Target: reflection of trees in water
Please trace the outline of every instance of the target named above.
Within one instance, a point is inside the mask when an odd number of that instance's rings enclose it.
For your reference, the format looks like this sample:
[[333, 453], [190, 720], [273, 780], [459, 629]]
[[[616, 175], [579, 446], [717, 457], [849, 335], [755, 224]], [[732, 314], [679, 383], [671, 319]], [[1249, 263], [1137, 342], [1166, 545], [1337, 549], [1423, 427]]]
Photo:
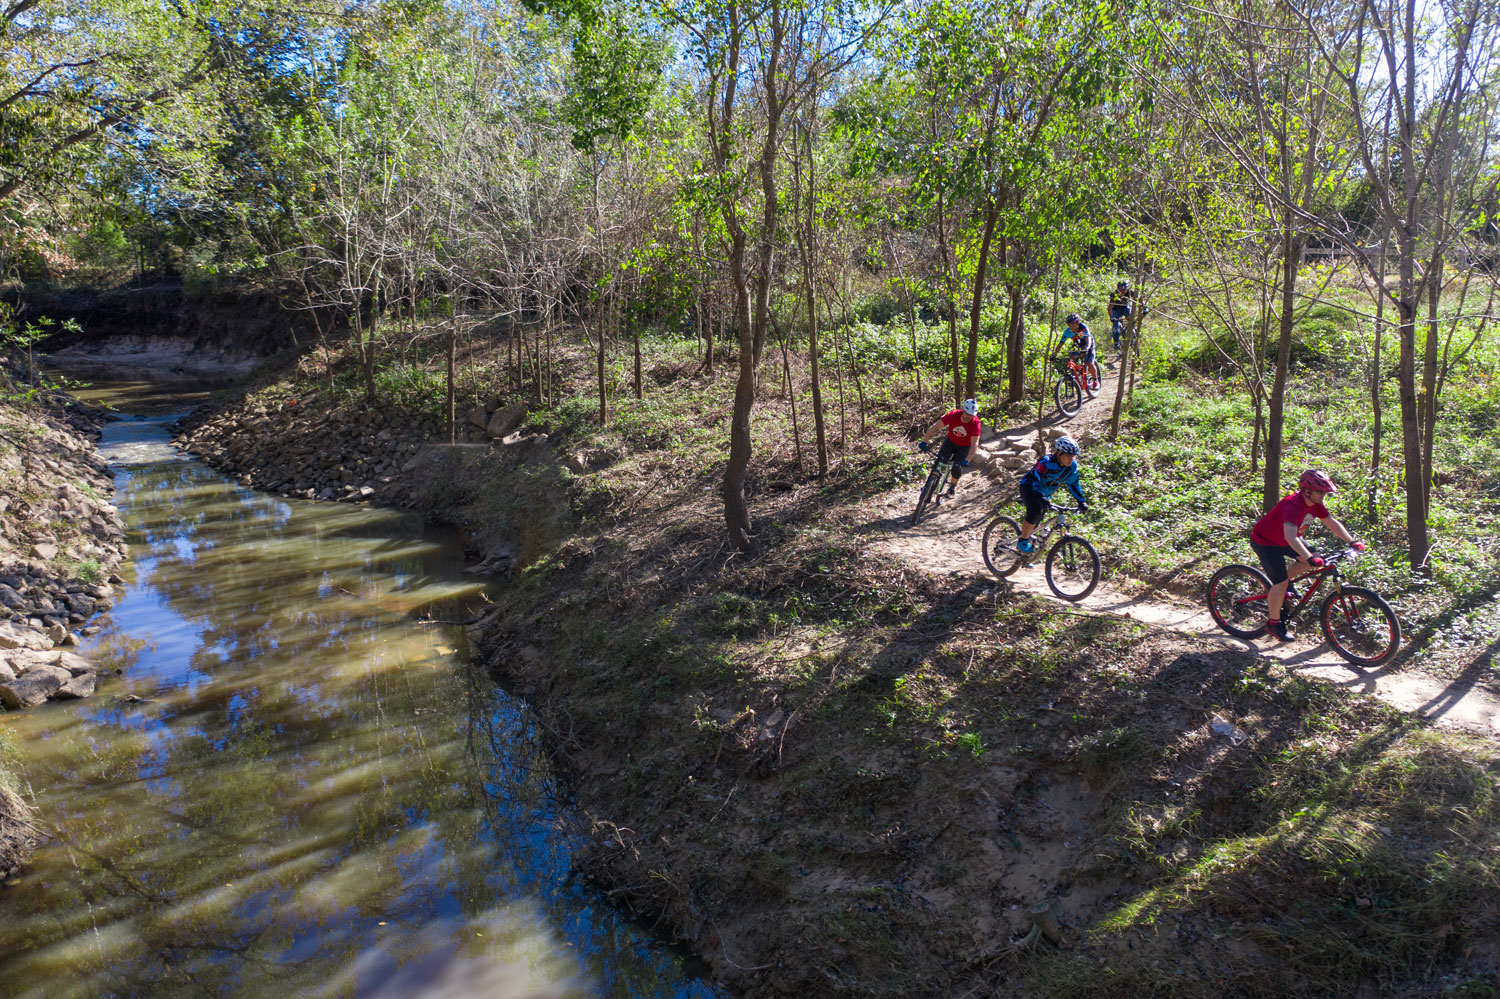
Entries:
[[[63, 832], [24, 886], [0, 896], [0, 981], [36, 983], [35, 995], [137, 994], [154, 996], [351, 994], [375, 950], [385, 955], [377, 967], [408, 965], [434, 949], [535, 969], [544, 981], [567, 977], [570, 964], [549, 934], [566, 932], [609, 996], [708, 994], [682, 984], [675, 961], [568, 878], [568, 848], [525, 711], [473, 670], [456, 670], [437, 644], [463, 638], [410, 624], [401, 592], [423, 588], [437, 565], [407, 538], [377, 543], [352, 536], [372, 528], [369, 512], [332, 507], [320, 531], [264, 496], [248, 502], [188, 464], [143, 468], [132, 474], [129, 503], [145, 578], [202, 637], [190, 663], [194, 681], [140, 705], [98, 700], [70, 714], [31, 776], [36, 787], [56, 789], [43, 806]], [[306, 541], [276, 536], [290, 524], [312, 536]], [[534, 897], [544, 918], [538, 924], [526, 902]]]
[[605, 983], [610, 996], [711, 996], [713, 991], [701, 983], [684, 981], [681, 966], [658, 947], [644, 946], [650, 931], [600, 903], [597, 893], [571, 875], [571, 853], [581, 841], [568, 802], [562, 800], [531, 711], [522, 703], [500, 692], [484, 670], [472, 665], [463, 670], [469, 718], [465, 748], [476, 796], [482, 805], [486, 828], [497, 842], [503, 868], [513, 873], [512, 893], [528, 893], [539, 901], [554, 925], [564, 927], [595, 980]]

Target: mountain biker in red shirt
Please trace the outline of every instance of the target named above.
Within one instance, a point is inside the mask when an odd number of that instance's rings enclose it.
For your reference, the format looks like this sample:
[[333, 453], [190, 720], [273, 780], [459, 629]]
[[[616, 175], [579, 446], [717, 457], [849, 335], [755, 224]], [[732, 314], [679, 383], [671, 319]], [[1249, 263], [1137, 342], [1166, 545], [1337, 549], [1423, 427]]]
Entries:
[[[1291, 641], [1296, 637], [1290, 625], [1281, 620], [1281, 609], [1289, 591], [1290, 580], [1322, 567], [1324, 560], [1310, 551], [1300, 537], [1314, 519], [1321, 521], [1328, 530], [1357, 550], [1365, 549], [1339, 521], [1333, 518], [1324, 504], [1326, 497], [1337, 490], [1329, 475], [1319, 470], [1307, 470], [1299, 477], [1299, 490], [1285, 497], [1255, 523], [1251, 535], [1251, 544], [1273, 585], [1267, 594], [1268, 631], [1282, 641]], [[1297, 560], [1288, 571], [1287, 557]]]
[[982, 424], [977, 415], [978, 411], [977, 401], [971, 398], [964, 401], [961, 407], [950, 411], [938, 419], [923, 435], [917, 447], [924, 452], [929, 450], [928, 439], [947, 427], [947, 435], [938, 453], [938, 459], [952, 459], [952, 476], [945, 494], [949, 496], [953, 495], [963, 471], [967, 467], [982, 433]]

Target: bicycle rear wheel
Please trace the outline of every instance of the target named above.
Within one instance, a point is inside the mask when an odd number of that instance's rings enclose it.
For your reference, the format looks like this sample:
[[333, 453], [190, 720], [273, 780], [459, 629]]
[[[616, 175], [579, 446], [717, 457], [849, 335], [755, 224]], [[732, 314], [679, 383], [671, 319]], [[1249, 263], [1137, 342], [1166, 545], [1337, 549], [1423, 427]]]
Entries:
[[1075, 380], [1069, 376], [1058, 379], [1054, 389], [1054, 398], [1059, 411], [1065, 416], [1070, 417], [1077, 414], [1083, 403], [1082, 392]]
[[1005, 578], [1011, 575], [1026, 562], [1026, 557], [1015, 549], [1015, 545], [1020, 536], [1020, 528], [1016, 521], [1007, 516], [996, 516], [987, 527], [983, 539], [983, 557], [986, 565], [997, 577]]
[[1321, 611], [1321, 624], [1323, 632], [1330, 645], [1342, 658], [1356, 665], [1371, 667], [1387, 662], [1398, 650], [1401, 637], [1399, 621], [1390, 605], [1377, 594], [1361, 587], [1343, 586], [1340, 591], [1330, 595], [1323, 603]]
[[1267, 607], [1266, 595], [1270, 588], [1269, 580], [1259, 570], [1243, 565], [1229, 565], [1216, 572], [1208, 586], [1207, 607], [1218, 626], [1230, 634], [1243, 639], [1255, 639], [1266, 632]]
[[1101, 568], [1099, 557], [1092, 545], [1081, 537], [1066, 535], [1053, 545], [1048, 554], [1045, 565], [1045, 574], [1048, 585], [1059, 598], [1074, 602], [1084, 599], [1094, 590], [1100, 580]]
[[939, 465], [935, 463], [922, 487], [916, 506], [911, 516], [910, 526], [916, 525], [940, 487], [942, 478], [939, 473]]

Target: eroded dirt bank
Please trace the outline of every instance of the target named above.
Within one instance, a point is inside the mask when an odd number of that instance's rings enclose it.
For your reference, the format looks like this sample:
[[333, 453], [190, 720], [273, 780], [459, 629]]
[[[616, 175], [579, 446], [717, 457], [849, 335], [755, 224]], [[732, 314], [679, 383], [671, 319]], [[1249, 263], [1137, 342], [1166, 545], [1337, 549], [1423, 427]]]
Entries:
[[[1493, 987], [1499, 929], [1494, 787], [1500, 768], [1490, 742], [1439, 732], [1387, 705], [1297, 676], [1273, 661], [1122, 617], [1079, 614], [967, 570], [931, 572], [883, 542], [884, 505], [859, 479], [779, 487], [770, 475], [755, 485], [758, 555], [744, 559], [723, 547], [712, 469], [694, 470], [669, 454], [594, 455], [536, 424], [481, 445], [442, 447], [410, 419], [325, 399], [257, 393], [198, 423], [184, 440], [211, 462], [286, 492], [398, 502], [467, 526], [490, 567], [515, 569], [512, 585], [473, 629], [483, 662], [535, 705], [595, 842], [584, 866], [616, 897], [690, 944], [724, 981], [748, 996], [1353, 995], [1369, 989], [1435, 996], [1456, 982]], [[1022, 945], [1041, 905], [1056, 918], [1054, 935]]]
[[[37, 709], [47, 701], [92, 696], [97, 686], [97, 668], [69, 651], [80, 635], [98, 631], [91, 618], [112, 608], [118, 568], [128, 551], [119, 512], [109, 500], [115, 490], [109, 468], [93, 449], [107, 414], [57, 391], [30, 391], [7, 372], [0, 372], [0, 575], [0, 706], [11, 711]], [[26, 760], [0, 758], [0, 877], [19, 868], [39, 831], [21, 793]]]

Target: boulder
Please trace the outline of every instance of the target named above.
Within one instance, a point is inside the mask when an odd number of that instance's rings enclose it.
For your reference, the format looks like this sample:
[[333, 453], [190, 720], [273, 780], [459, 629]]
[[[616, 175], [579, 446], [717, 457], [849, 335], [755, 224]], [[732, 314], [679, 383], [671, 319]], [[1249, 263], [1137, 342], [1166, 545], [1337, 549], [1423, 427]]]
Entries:
[[61, 644], [68, 639], [70, 634], [66, 626], [61, 623], [50, 623], [47, 628], [47, 635], [51, 640], [53, 645]]
[[491, 438], [504, 438], [517, 428], [525, 416], [525, 407], [515, 404], [496, 411], [485, 426], [485, 432]]
[[467, 418], [469, 424], [481, 429], [485, 428], [489, 420], [489, 415], [484, 406], [475, 406], [468, 411]]
[[44, 702], [54, 695], [71, 676], [68, 671], [57, 667], [44, 666], [31, 670], [17, 679], [0, 684], [0, 703], [13, 710], [34, 707]]
[[17, 675], [8, 662], [4, 660], [0, 660], [0, 683], [8, 682], [15, 679]]
[[57, 699], [79, 699], [89, 697], [95, 692], [97, 681], [97, 672], [88, 672], [76, 675], [61, 684], [53, 696]]
[[28, 608], [26, 600], [11, 586], [0, 583], [0, 605], [18, 611], [24, 611]]
[[23, 675], [33, 669], [43, 666], [55, 666], [60, 664], [61, 651], [55, 650], [41, 651], [29, 650], [15, 650], [8, 655], [9, 662], [16, 675]]
[[57, 557], [58, 549], [55, 544], [47, 543], [38, 543], [33, 546], [31, 550], [32, 557], [43, 561], [51, 561]]
[[30, 628], [18, 627], [11, 623], [0, 624], [0, 649], [29, 649], [41, 651], [50, 650], [53, 644], [48, 637]]

